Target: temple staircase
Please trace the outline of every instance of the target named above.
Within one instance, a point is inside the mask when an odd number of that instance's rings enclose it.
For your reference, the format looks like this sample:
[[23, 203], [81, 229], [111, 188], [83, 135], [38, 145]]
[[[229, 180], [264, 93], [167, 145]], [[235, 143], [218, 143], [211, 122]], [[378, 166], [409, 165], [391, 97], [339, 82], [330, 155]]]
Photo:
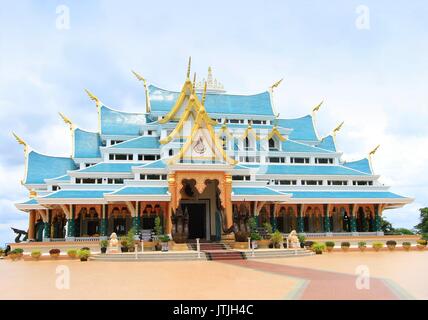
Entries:
[[[200, 245], [200, 250], [205, 253], [207, 260], [213, 260], [211, 261], [222, 260], [241, 260], [246, 259], [245, 253], [231, 249], [228, 244], [220, 242], [210, 242], [204, 243], [203, 241]], [[192, 250], [197, 250], [197, 243], [188, 243], [189, 248]]]

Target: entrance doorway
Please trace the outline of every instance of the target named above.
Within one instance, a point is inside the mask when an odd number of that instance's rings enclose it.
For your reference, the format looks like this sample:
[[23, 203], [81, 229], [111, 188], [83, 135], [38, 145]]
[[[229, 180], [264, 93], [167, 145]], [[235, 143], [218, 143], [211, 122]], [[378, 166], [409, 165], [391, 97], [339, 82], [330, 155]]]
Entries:
[[187, 210], [189, 216], [189, 220], [188, 224], [189, 234], [188, 238], [189, 240], [198, 238], [203, 239], [207, 239], [207, 235], [209, 234], [209, 223], [207, 207], [208, 207], [206, 202], [183, 202], [181, 203], [181, 207], [184, 213]]

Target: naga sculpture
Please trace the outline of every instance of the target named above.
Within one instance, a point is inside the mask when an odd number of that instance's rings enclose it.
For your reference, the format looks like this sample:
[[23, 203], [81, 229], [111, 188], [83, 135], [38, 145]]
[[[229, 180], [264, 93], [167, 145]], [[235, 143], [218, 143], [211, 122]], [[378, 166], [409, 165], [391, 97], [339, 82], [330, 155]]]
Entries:
[[179, 243], [184, 243], [187, 241], [189, 234], [188, 226], [189, 222], [189, 215], [186, 207], [184, 214], [181, 208], [182, 207], [178, 207], [175, 212], [172, 210], [171, 220], [172, 222], [172, 230], [171, 234], [174, 241], [174, 242]]
[[[15, 243], [20, 243], [22, 241], [27, 241], [28, 236], [28, 232], [14, 228], [11, 227], [12, 231], [17, 234], [16, 238], [15, 239]], [[23, 240], [20, 239], [24, 234], [24, 236]]]
[[250, 215], [245, 205], [241, 204], [239, 210], [234, 206], [233, 219], [233, 224], [231, 227], [227, 228], [224, 222], [224, 213], [222, 210], [217, 212], [221, 225], [223, 234], [229, 234], [233, 232], [235, 236], [235, 240], [239, 242], [246, 242], [250, 234], [250, 228], [249, 223]]

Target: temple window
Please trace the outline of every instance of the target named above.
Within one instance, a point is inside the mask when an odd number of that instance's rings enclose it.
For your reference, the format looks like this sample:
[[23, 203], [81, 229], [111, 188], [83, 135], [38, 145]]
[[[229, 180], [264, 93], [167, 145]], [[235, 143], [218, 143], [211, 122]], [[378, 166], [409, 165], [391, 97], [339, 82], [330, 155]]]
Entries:
[[147, 135], [151, 136], [152, 134], [153, 136], [153, 131], [152, 130], [148, 130], [147, 133]]
[[95, 163], [85, 163], [84, 166], [87, 167], [97, 164]]
[[170, 149], [168, 154], [170, 155], [168, 156], [173, 156], [174, 152], [173, 149]]
[[301, 183], [301, 185], [323, 185], [323, 181], [321, 180], [302, 180]]
[[124, 183], [124, 179], [122, 178], [108, 178], [107, 181], [108, 184], [122, 184]]
[[78, 178], [77, 180], [76, 178], [76, 183], [85, 184], [102, 184], [102, 178], [81, 178], [83, 179]]
[[113, 145], [124, 142], [124, 140], [111, 140], [110, 143], [110, 145]]
[[58, 185], [53, 185], [52, 187], [52, 191], [57, 191], [61, 189]]
[[353, 185], [356, 186], [365, 186], [369, 185], [371, 186], [373, 185], [373, 181], [360, 181], [356, 180], [358, 181], [353, 181]]
[[260, 158], [259, 156], [253, 157], [255, 156], [245, 156], [247, 157], [242, 156], [241, 158], [240, 156], [240, 162], [260, 162]]
[[109, 154], [109, 160], [116, 160], [120, 161], [133, 160], [133, 154]]
[[290, 160], [291, 163], [302, 164], [309, 164], [310, 160], [310, 158], [306, 157], [291, 157]]
[[138, 154], [138, 160], [141, 161], [151, 161], [158, 160], [160, 159], [160, 155], [152, 155], [154, 154], [144, 155], [140, 154], [139, 156]]
[[267, 159], [269, 163], [284, 163], [286, 162], [285, 157], [268, 157]]
[[252, 178], [248, 175], [243, 176], [241, 175], [233, 175], [232, 178], [232, 180], [237, 181], [250, 181], [251, 179]]
[[348, 185], [348, 181], [346, 180], [328, 180], [327, 183], [329, 185], [337, 186]]
[[333, 158], [315, 158], [315, 163], [318, 164], [333, 164], [334, 160]]
[[270, 138], [268, 142], [269, 146], [269, 151], [277, 151], [279, 150], [278, 145], [278, 141], [276, 139], [272, 138]]
[[275, 180], [273, 181], [275, 185], [297, 185], [297, 180]]
[[167, 180], [167, 175], [165, 174], [161, 175], [151, 174], [140, 174], [140, 180]]

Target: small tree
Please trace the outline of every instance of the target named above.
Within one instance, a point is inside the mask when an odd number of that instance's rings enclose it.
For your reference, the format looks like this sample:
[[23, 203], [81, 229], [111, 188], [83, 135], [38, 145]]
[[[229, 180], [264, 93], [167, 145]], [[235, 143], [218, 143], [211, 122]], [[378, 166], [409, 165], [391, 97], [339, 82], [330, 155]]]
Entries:
[[420, 213], [420, 223], [415, 226], [415, 228], [418, 232], [419, 233], [424, 234], [428, 234], [428, 207], [424, 207], [426, 208], [421, 208], [419, 209]]
[[128, 231], [126, 238], [127, 242], [127, 246], [131, 248], [133, 248], [135, 244], [134, 236], [135, 234], [135, 230], [136, 229], [132, 228]]
[[157, 237], [158, 236], [162, 235], [162, 230], [161, 221], [159, 216], [156, 216], [154, 223], [155, 224], [154, 227], [154, 231]]

